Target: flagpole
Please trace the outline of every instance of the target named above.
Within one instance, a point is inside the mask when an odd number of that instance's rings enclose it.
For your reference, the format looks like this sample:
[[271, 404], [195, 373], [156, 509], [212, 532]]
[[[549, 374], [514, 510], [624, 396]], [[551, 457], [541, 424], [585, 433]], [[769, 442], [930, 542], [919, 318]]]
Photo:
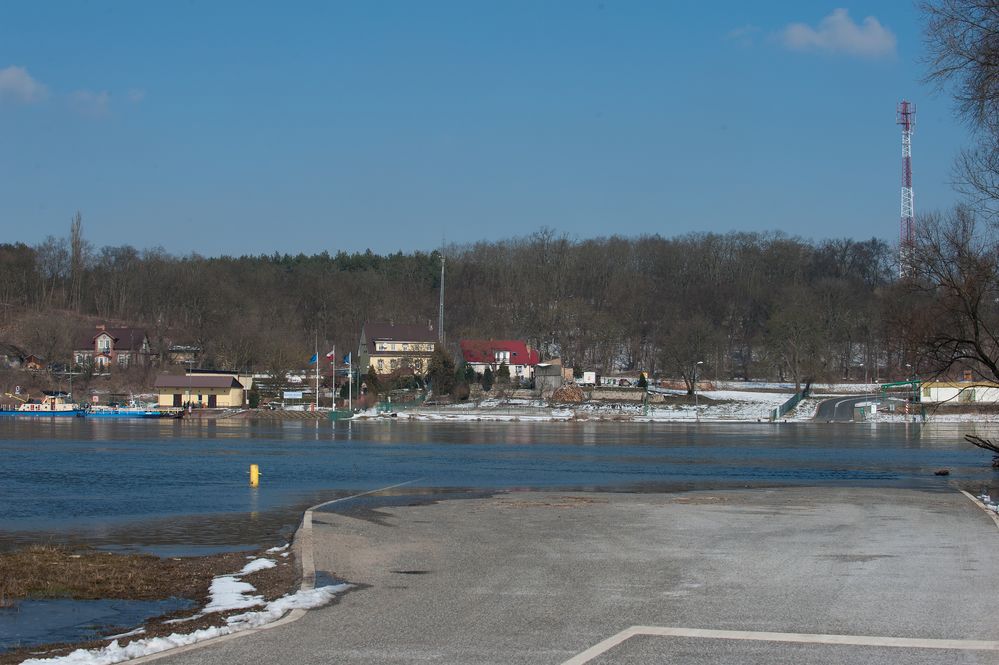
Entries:
[[318, 332], [316, 332], [315, 339], [315, 356], [316, 360], [315, 379], [315, 411], [318, 415], [319, 407], [319, 389], [320, 363], [318, 352]]
[[352, 374], [353, 360], [351, 356], [348, 365], [348, 410], [352, 415]]

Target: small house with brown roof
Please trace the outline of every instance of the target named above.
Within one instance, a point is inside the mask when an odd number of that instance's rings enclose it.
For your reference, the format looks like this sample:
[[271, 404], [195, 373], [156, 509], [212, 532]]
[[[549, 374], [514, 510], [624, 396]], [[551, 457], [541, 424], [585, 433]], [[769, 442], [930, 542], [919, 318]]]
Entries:
[[106, 369], [111, 366], [127, 367], [136, 365], [143, 366], [148, 364], [151, 352], [150, 343], [144, 328], [109, 328], [102, 324], [94, 331], [85, 333], [77, 343], [74, 352], [74, 364], [79, 365], [91, 364], [98, 369]]
[[363, 374], [369, 367], [373, 367], [378, 375], [388, 375], [404, 369], [412, 370], [415, 374], [425, 374], [429, 368], [429, 363], [438, 342], [438, 334], [429, 325], [413, 324], [401, 324], [378, 322], [366, 322], [363, 327], [360, 338], [355, 368]]
[[44, 358], [34, 354], [30, 354], [24, 359], [23, 366], [24, 369], [36, 371], [45, 370], [48, 366]]
[[246, 404], [246, 394], [252, 386], [252, 377], [243, 376], [235, 372], [207, 372], [195, 370], [181, 375], [161, 374], [156, 378], [155, 387], [158, 394], [158, 404], [161, 408], [168, 407], [184, 407], [188, 405], [201, 408], [240, 408]]

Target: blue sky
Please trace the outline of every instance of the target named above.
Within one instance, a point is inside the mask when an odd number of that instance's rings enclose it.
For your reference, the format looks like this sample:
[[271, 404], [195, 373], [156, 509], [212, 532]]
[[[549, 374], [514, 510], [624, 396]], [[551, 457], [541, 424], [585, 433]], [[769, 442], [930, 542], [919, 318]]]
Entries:
[[948, 99], [922, 84], [920, 16], [908, 2], [886, 1], [844, 5], [794, 1], [689, 3], [592, 1], [427, 2], [214, 3], [6, 2], [0, 27], [0, 241], [38, 242], [47, 235], [66, 235], [73, 211], [82, 211], [85, 235], [96, 245], [125, 244], [201, 254], [430, 249], [441, 243], [507, 238], [549, 226], [579, 238], [617, 234], [780, 230], [805, 237], [897, 238], [901, 144], [893, 109], [904, 96], [918, 105], [913, 152], [916, 213], [956, 203], [950, 184], [953, 157], [969, 140]]

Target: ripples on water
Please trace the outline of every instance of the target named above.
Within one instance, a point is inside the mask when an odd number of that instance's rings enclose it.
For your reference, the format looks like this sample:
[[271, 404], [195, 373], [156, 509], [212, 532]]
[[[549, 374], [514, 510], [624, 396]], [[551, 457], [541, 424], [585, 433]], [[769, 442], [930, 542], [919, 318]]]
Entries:
[[[139, 547], [164, 554], [197, 553], [274, 543], [291, 535], [304, 508], [321, 501], [408, 481], [407, 494], [444, 488], [482, 490], [535, 489], [649, 491], [783, 485], [855, 485], [933, 489], [990, 487], [994, 478], [987, 455], [962, 441], [965, 432], [996, 436], [994, 429], [964, 425], [760, 424], [496, 423], [319, 422], [171, 421], [100, 422], [83, 419], [25, 420], [1, 419], [0, 424], [0, 548], [40, 541], [78, 542], [100, 546]], [[246, 470], [252, 462], [261, 465], [261, 487], [249, 489]], [[949, 468], [950, 477], [932, 476], [938, 468]]]

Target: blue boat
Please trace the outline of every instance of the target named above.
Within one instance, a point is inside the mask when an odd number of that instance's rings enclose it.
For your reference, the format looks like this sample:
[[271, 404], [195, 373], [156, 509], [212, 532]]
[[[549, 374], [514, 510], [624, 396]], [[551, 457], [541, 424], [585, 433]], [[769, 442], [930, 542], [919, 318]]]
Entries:
[[123, 407], [101, 406], [94, 406], [86, 411], [87, 417], [94, 418], [158, 418], [171, 417], [175, 414], [161, 411], [157, 409], [150, 409], [134, 406]]
[[44, 391], [42, 400], [26, 400], [19, 398], [23, 402], [14, 409], [0, 410], [0, 416], [33, 417], [82, 417], [86, 416], [86, 411], [77, 404], [67, 401], [68, 393]]

